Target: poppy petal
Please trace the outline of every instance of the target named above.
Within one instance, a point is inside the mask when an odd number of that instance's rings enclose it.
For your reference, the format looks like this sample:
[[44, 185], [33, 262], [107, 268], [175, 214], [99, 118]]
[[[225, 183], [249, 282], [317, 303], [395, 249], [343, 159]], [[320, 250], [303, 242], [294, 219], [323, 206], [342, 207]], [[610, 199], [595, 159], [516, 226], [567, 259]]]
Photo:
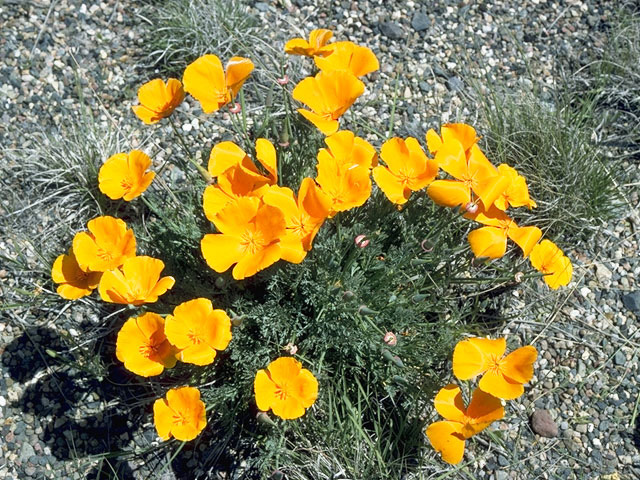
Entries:
[[501, 258], [505, 254], [507, 245], [507, 234], [505, 230], [497, 227], [483, 227], [472, 231], [468, 235], [468, 239], [475, 258], [486, 257], [493, 259]]
[[542, 236], [542, 232], [538, 227], [532, 226], [519, 227], [515, 225], [508, 229], [508, 236], [513, 241], [522, 249], [524, 257], [528, 256], [533, 248], [538, 242]]
[[511, 400], [520, 397], [524, 392], [524, 388], [522, 384], [505, 377], [502, 373], [490, 370], [483, 375], [478, 384], [478, 387], [482, 390], [496, 397], [507, 400]]
[[537, 358], [537, 351], [534, 346], [529, 345], [518, 348], [506, 356], [501, 363], [500, 367], [505, 376], [513, 380], [523, 384], [529, 382], [533, 376], [533, 365]]
[[242, 257], [243, 251], [240, 242], [241, 238], [222, 234], [206, 234], [201, 241], [201, 251], [208, 265], [216, 272], [221, 273], [227, 270]]
[[450, 384], [441, 389], [434, 398], [434, 405], [438, 413], [446, 419], [449, 420], [459, 422], [463, 422], [465, 417], [466, 411], [462, 397], [460, 387]]
[[154, 417], [154, 424], [159, 437], [163, 440], [168, 440], [171, 436], [172, 419], [174, 412], [167, 404], [165, 399], [161, 398], [156, 400], [153, 405]]
[[433, 447], [436, 451], [441, 453], [443, 461], [452, 464], [457, 464], [462, 460], [464, 452], [465, 442], [461, 434], [461, 424], [456, 422], [446, 421], [440, 421], [432, 424], [427, 428], [426, 433]]
[[455, 207], [469, 203], [471, 199], [470, 188], [462, 182], [454, 180], [435, 180], [428, 186], [427, 193], [432, 200], [438, 205], [450, 207]]
[[276, 393], [276, 384], [270, 379], [265, 370], [259, 370], [254, 380], [254, 387], [256, 403], [259, 410], [268, 411], [271, 407], [275, 399]]

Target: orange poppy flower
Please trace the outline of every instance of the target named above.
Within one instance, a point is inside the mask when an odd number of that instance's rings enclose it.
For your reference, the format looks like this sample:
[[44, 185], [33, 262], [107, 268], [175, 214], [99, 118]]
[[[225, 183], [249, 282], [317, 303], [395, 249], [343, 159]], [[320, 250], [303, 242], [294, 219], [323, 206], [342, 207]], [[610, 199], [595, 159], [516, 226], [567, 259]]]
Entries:
[[439, 205], [453, 207], [466, 204], [472, 201], [472, 193], [479, 197], [486, 209], [490, 208], [496, 198], [502, 194], [508, 186], [509, 180], [499, 174], [496, 168], [488, 160], [476, 144], [472, 144], [467, 155], [462, 143], [454, 137], [444, 142], [438, 149], [434, 159], [441, 168], [457, 180], [435, 180], [429, 186], [427, 192], [433, 201]]
[[275, 415], [286, 420], [300, 418], [315, 401], [318, 393], [318, 381], [309, 370], [303, 369], [300, 362], [291, 357], [281, 357], [270, 363], [266, 370], [258, 370], [254, 382], [255, 397], [258, 409], [264, 411], [272, 410]]
[[295, 38], [288, 41], [285, 45], [285, 53], [289, 54], [307, 56], [311, 57], [318, 56], [324, 56], [330, 54], [330, 49], [326, 45], [328, 41], [332, 38], [333, 34], [331, 30], [323, 29], [315, 29], [310, 32], [309, 39], [308, 41], [302, 38]]
[[431, 183], [437, 174], [438, 168], [435, 161], [428, 158], [417, 140], [411, 136], [405, 140], [396, 137], [388, 140], [382, 145], [380, 156], [387, 166], [379, 166], [373, 169], [373, 177], [377, 184], [391, 202], [397, 204], [405, 204], [413, 191], [418, 191]]
[[170, 342], [180, 350], [178, 357], [181, 361], [201, 366], [211, 364], [216, 356], [216, 350], [224, 350], [228, 345], [232, 337], [231, 332], [231, 320], [223, 310], [213, 308], [212, 302], [205, 298], [199, 298], [182, 303], [175, 308], [172, 315], [167, 316], [165, 326], [165, 332]]
[[166, 83], [161, 79], [155, 79], [142, 85], [138, 91], [138, 99], [140, 104], [132, 107], [134, 113], [146, 124], [153, 124], [164, 118], [168, 117], [184, 100], [185, 94], [182, 84], [178, 79], [170, 78]]
[[166, 399], [162, 398], [155, 401], [153, 406], [154, 416], [154, 423], [159, 436], [163, 440], [169, 440], [172, 436], [181, 441], [189, 441], [194, 439], [204, 428], [207, 424], [205, 404], [200, 399], [200, 393], [198, 389], [193, 387], [182, 387], [169, 390], [166, 395]]
[[217, 214], [227, 205], [236, 199], [245, 196], [261, 196], [260, 190], [264, 185], [277, 183], [277, 162], [275, 148], [271, 142], [263, 138], [259, 138], [256, 142], [256, 158], [267, 172], [266, 176], [261, 173], [247, 154], [233, 142], [227, 141], [219, 143], [212, 149], [208, 166], [208, 171], [212, 177], [217, 178], [217, 184], [206, 187], [203, 198], [203, 208], [208, 219], [213, 222]]
[[176, 350], [167, 339], [164, 331], [165, 321], [159, 314], [149, 312], [137, 317], [128, 319], [118, 333], [116, 347], [116, 357], [124, 364], [125, 368], [134, 373], [146, 377], [162, 374], [165, 368], [173, 368], [176, 363]]
[[262, 197], [265, 204], [274, 206], [283, 212], [286, 224], [286, 234], [281, 238], [280, 243], [282, 251], [281, 258], [286, 261], [299, 264], [305, 257], [307, 251], [311, 250], [313, 240], [329, 213], [331, 205], [331, 200], [316, 184], [312, 178], [306, 178], [302, 181], [296, 201], [293, 191], [287, 187], [271, 186], [266, 190]]
[[73, 251], [82, 270], [86, 271], [103, 272], [117, 268], [128, 258], [135, 256], [136, 248], [136, 243], [133, 230], [128, 229], [124, 221], [110, 216], [101, 216], [89, 221], [87, 225], [89, 232], [80, 232], [75, 235], [73, 241]]
[[500, 164], [497, 168], [499, 174], [507, 178], [509, 182], [507, 189], [494, 201], [494, 205], [501, 210], [505, 210], [510, 207], [520, 207], [525, 206], [530, 209], [537, 207], [537, 203], [530, 198], [528, 189], [525, 178], [519, 174], [514, 168], [506, 164]]
[[115, 269], [104, 273], [99, 284], [99, 291], [103, 301], [112, 303], [137, 305], [156, 302], [160, 296], [173, 287], [175, 281], [174, 277], [167, 276], [160, 278], [160, 273], [164, 268], [164, 264], [161, 260], [146, 256], [127, 258], [120, 269]]
[[215, 55], [208, 54], [197, 59], [186, 67], [183, 76], [184, 89], [200, 102], [204, 113], [212, 113], [233, 100], [254, 68], [254, 64], [249, 59], [241, 57], [232, 57], [226, 65], [226, 73], [219, 58]]
[[364, 91], [364, 83], [349, 71], [325, 71], [319, 73], [314, 77], [308, 77], [302, 80], [294, 89], [292, 93], [294, 99], [308, 106], [312, 110], [298, 109], [299, 113], [312, 123], [325, 135], [330, 135], [336, 132], [340, 126], [338, 120]]
[[434, 155], [441, 149], [442, 145], [452, 139], [454, 139], [460, 142], [465, 152], [468, 152], [471, 147], [476, 144], [479, 139], [474, 128], [466, 124], [460, 123], [451, 123], [442, 125], [441, 130], [441, 136], [436, 133], [432, 128], [428, 130], [425, 137], [427, 144], [427, 146], [431, 154]]
[[281, 258], [280, 238], [286, 234], [286, 226], [284, 215], [280, 209], [265, 204], [257, 197], [241, 197], [223, 208], [215, 218], [213, 222], [220, 233], [205, 235], [201, 242], [201, 249], [204, 257], [210, 267], [217, 272], [221, 273], [227, 270], [231, 265], [236, 264], [232, 272], [234, 279], [239, 280], [252, 275], [268, 267]]
[[331, 53], [326, 56], [316, 56], [314, 59], [316, 65], [321, 71], [342, 70], [349, 71], [357, 77], [360, 77], [379, 69], [379, 63], [374, 53], [367, 47], [357, 45], [352, 42], [346, 41], [333, 43], [328, 47]]
[[113, 200], [122, 198], [126, 201], [130, 201], [137, 197], [145, 191], [151, 183], [155, 176], [155, 172], [145, 172], [151, 165], [151, 158], [143, 152], [136, 150], [132, 150], [129, 154], [123, 153], [119, 153], [112, 156], [100, 167], [98, 178], [100, 191]]
[[571, 262], [555, 244], [549, 240], [544, 239], [531, 250], [530, 260], [533, 266], [539, 271], [545, 274], [544, 279], [548, 286], [553, 289], [557, 289], [561, 286], [565, 286], [571, 281], [573, 269]]
[[326, 138], [328, 149], [320, 149], [318, 153], [317, 176], [316, 180], [322, 190], [329, 198], [331, 202], [330, 217], [340, 211], [344, 211], [364, 204], [371, 194], [370, 169], [377, 164], [377, 154], [375, 150], [368, 142], [349, 131], [340, 131]]
[[53, 281], [58, 284], [57, 293], [62, 297], [69, 300], [73, 300], [78, 299], [90, 294], [98, 286], [102, 273], [100, 272], [83, 271], [80, 267], [74, 254], [73, 249], [70, 249], [68, 253], [58, 256], [54, 262], [51, 273]]
[[532, 345], [521, 347], [504, 357], [507, 341], [503, 338], [493, 340], [485, 338], [472, 338], [459, 342], [455, 347], [453, 357], [453, 373], [459, 380], [469, 380], [483, 373], [478, 385], [480, 389], [496, 397], [507, 400], [514, 399], [520, 396], [524, 391], [523, 384], [529, 382], [533, 375], [533, 364], [537, 357], [537, 350]]
[[487, 211], [481, 209], [475, 214], [466, 214], [465, 217], [472, 219], [487, 226], [474, 230], [467, 237], [475, 257], [501, 258], [506, 252], [508, 238], [515, 242], [523, 251], [523, 256], [527, 257], [541, 237], [543, 232], [537, 227], [533, 226], [520, 227], [502, 211], [493, 206]]
[[427, 428], [426, 433], [432, 445], [436, 451], [440, 452], [444, 461], [451, 464], [457, 464], [462, 460], [466, 439], [478, 433], [495, 421], [504, 417], [504, 409], [499, 399], [479, 389], [474, 390], [470, 404], [465, 410], [460, 387], [450, 384], [440, 390], [434, 400], [435, 409], [447, 420], [433, 423]]

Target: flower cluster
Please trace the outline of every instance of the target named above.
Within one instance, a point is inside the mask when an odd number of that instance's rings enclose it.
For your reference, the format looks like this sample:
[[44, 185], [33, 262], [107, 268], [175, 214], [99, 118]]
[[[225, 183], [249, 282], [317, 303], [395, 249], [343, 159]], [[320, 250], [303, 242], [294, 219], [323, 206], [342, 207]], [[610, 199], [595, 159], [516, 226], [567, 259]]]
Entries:
[[452, 464], [460, 462], [463, 456], [466, 439], [478, 433], [495, 421], [504, 417], [503, 401], [518, 398], [524, 391], [523, 384], [529, 382], [533, 375], [533, 365], [537, 357], [537, 352], [534, 346], [523, 346], [505, 356], [506, 339], [469, 338], [456, 344], [453, 356], [453, 373], [460, 380], [470, 380], [482, 374], [477, 388], [472, 391], [470, 404], [465, 408], [461, 388], [451, 383], [440, 390], [433, 401], [436, 411], [446, 420], [433, 423], [427, 428], [426, 433], [435, 450], [441, 453], [443, 460]]

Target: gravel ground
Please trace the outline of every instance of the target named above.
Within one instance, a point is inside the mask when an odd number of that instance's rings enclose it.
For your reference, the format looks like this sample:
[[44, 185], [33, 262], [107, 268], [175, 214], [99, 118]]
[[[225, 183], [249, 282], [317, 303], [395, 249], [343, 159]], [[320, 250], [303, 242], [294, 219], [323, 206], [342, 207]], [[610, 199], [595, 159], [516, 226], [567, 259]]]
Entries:
[[[542, 294], [532, 284], [514, 292], [513, 319], [502, 330], [523, 344], [534, 342], [541, 353], [534, 380], [521, 401], [511, 403], [505, 420], [496, 424], [494, 441], [483, 435], [469, 443], [467, 467], [473, 478], [504, 479], [556, 478], [567, 479], [640, 479], [640, 429], [637, 412], [640, 395], [638, 366], [640, 291], [635, 279], [640, 276], [638, 199], [631, 196], [627, 218], [611, 224], [597, 238], [597, 250], [582, 246], [570, 254], [576, 268], [572, 286], [556, 295]], [[469, 95], [473, 78], [484, 78], [517, 88], [527, 88], [526, 68], [543, 84], [552, 84], [555, 59], [585, 63], [591, 48], [602, 45], [613, 13], [611, 2], [604, 0], [531, 0], [519, 2], [440, 1], [428, 6], [420, 2], [393, 2], [381, 0], [305, 2], [305, 1], [255, 2], [250, 9], [276, 43], [318, 27], [333, 28], [336, 37], [366, 44], [378, 54], [382, 66], [369, 85], [370, 100], [360, 114], [388, 122], [395, 78], [399, 74], [396, 134], [421, 134], [442, 121], [464, 119], [472, 124], [476, 116]], [[34, 147], [30, 132], [53, 132], [71, 122], [86, 104], [100, 125], [117, 124], [124, 132], [137, 126], [128, 109], [138, 85], [154, 76], [152, 71], [141, 67], [147, 25], [137, 14], [140, 8], [134, 0], [93, 2], [77, 0], [0, 0], [0, 87], [1, 99], [0, 146], [9, 149]], [[63, 312], [19, 308], [0, 315], [0, 478], [101, 478], [101, 455], [113, 451], [143, 449], [156, 439], [147, 410], [133, 404], [122, 410], [123, 396], [116, 385], [50, 359], [46, 351], [59, 349], [63, 338], [81, 345], [87, 332], [98, 328], [99, 315], [85, 317], [82, 303]], [[119, 463], [118, 478], [194, 478], [198, 450], [194, 447], [171, 472], [150, 474], [164, 453], [138, 457]], [[545, 438], [532, 430], [529, 417], [535, 410], [547, 410], [553, 421]], [[16, 282], [10, 267], [0, 266], [0, 302], [9, 302], [4, 293]], [[5, 238], [0, 241], [0, 249], [13, 258], [20, 247]], [[0, 157], [4, 178], [11, 178], [12, 163]], [[4, 200], [0, 212], [4, 215], [11, 206]], [[197, 136], [197, 122], [187, 129]]]

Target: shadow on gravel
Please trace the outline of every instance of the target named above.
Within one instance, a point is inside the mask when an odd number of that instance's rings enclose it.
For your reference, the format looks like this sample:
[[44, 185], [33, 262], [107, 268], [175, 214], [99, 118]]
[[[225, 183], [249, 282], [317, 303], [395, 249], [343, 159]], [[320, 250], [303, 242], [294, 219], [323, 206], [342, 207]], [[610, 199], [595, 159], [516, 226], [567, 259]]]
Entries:
[[[158, 382], [151, 382], [131, 374], [115, 362], [115, 332], [95, 343], [94, 354], [100, 357], [102, 365], [111, 365], [102, 378], [89, 368], [67, 361], [68, 344], [53, 330], [42, 326], [28, 329], [6, 346], [0, 357], [0, 363], [14, 381], [22, 384], [31, 382], [10, 406], [34, 417], [34, 430], [39, 423], [43, 431], [37, 437], [51, 449], [51, 454], [61, 461], [74, 460], [76, 466], [95, 464], [83, 477], [92, 480], [150, 478], [165, 480], [189, 480], [215, 477], [216, 473], [237, 478], [237, 472], [242, 471], [241, 478], [254, 479], [244, 466], [244, 461], [252, 456], [252, 445], [239, 445], [237, 438], [238, 431], [255, 428], [255, 420], [249, 415], [232, 426], [219, 424], [214, 417], [199, 439], [181, 446], [181, 442], [168, 442], [148, 452], [142, 452], [158, 439], [152, 423], [152, 403], [166, 392], [166, 388]], [[17, 436], [28, 426], [18, 419], [13, 430], [8, 426], [0, 427], [0, 438], [6, 438], [11, 431]], [[97, 327], [87, 322], [76, 327], [82, 338]], [[166, 466], [167, 461], [171, 462], [162, 475], [155, 475]], [[181, 372], [177, 368], [176, 377], [180, 381]], [[55, 352], [53, 357], [46, 351]]]

